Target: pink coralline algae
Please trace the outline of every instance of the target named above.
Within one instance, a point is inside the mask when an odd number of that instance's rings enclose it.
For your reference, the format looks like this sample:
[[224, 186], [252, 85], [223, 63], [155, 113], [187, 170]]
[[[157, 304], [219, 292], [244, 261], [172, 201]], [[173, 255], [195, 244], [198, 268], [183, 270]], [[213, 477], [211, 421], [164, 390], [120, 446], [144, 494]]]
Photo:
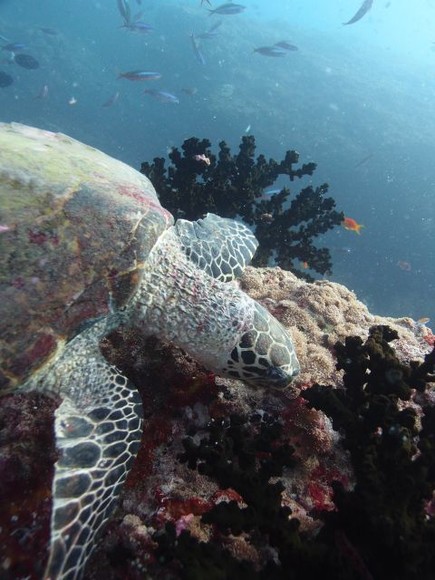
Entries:
[[29, 242], [34, 244], [41, 245], [48, 242], [56, 246], [59, 242], [59, 238], [54, 232], [50, 232], [35, 230], [28, 230], [28, 236]]
[[[215, 377], [171, 345], [155, 340], [145, 340], [135, 330], [117, 330], [100, 346], [107, 357], [127, 374], [141, 392], [145, 410], [144, 433], [138, 457], [128, 478], [117, 514], [109, 524], [97, 549], [87, 565], [86, 577], [135, 579], [141, 577], [177, 579], [192, 577], [192, 565], [203, 574], [205, 563], [229, 577], [281, 578], [279, 569], [291, 565], [284, 553], [297, 554], [305, 574], [316, 561], [310, 551], [318, 540], [316, 559], [322, 553], [323, 565], [330, 565], [327, 555], [341, 553], [348, 566], [367, 566], [355, 539], [343, 530], [327, 537], [328, 524], [337, 517], [337, 492], [344, 494], [353, 491], [357, 477], [346, 446], [331, 419], [300, 396], [316, 383], [343, 389], [344, 370], [337, 368], [336, 343], [354, 335], [366, 341], [371, 327], [386, 325], [399, 336], [390, 343], [403, 366], [429, 355], [431, 331], [408, 318], [393, 319], [373, 315], [348, 288], [328, 281], [306, 282], [279, 268], [248, 269], [239, 284], [278, 318], [293, 334], [302, 370], [291, 393], [252, 389], [241, 382]], [[2, 574], [11, 579], [24, 569], [30, 578], [37, 578], [43, 559], [40, 543], [25, 543], [32, 548], [14, 549], [1, 531], [0, 544], [4, 546]], [[425, 393], [410, 390], [410, 398], [402, 405], [421, 416], [421, 404], [431, 402], [435, 384], [428, 382]], [[37, 459], [28, 457], [25, 443], [13, 449], [16, 473], [38, 469]], [[39, 514], [33, 523], [26, 519], [25, 539], [39, 537], [45, 511], [32, 504], [31, 511]], [[10, 470], [12, 448], [1, 446], [0, 481], [4, 480], [6, 468]], [[20, 522], [15, 532], [3, 508], [0, 526], [9, 535], [24, 533]], [[40, 484], [29, 483], [25, 495], [41, 499]], [[1, 496], [5, 507], [17, 491], [8, 487]], [[24, 420], [26, 432], [33, 431], [28, 415]], [[427, 498], [427, 517], [432, 518], [432, 505]], [[34, 571], [29, 570], [29, 559], [34, 562]], [[4, 406], [5, 421], [11, 412]], [[50, 425], [50, 413], [43, 419]]]
[[193, 159], [199, 162], [205, 163], [208, 167], [211, 163], [211, 162], [210, 158], [203, 154], [195, 154], [197, 155], [193, 155]]
[[430, 329], [427, 329], [428, 332], [422, 337], [425, 342], [430, 346], [434, 347], [435, 345], [435, 336]]
[[0, 409], [0, 501], [0, 577], [5, 579], [28, 578], [33, 580], [41, 577], [46, 563], [51, 510], [51, 482], [54, 471], [53, 467], [56, 457], [52, 427], [57, 400], [34, 391], [33, 393], [2, 397]]

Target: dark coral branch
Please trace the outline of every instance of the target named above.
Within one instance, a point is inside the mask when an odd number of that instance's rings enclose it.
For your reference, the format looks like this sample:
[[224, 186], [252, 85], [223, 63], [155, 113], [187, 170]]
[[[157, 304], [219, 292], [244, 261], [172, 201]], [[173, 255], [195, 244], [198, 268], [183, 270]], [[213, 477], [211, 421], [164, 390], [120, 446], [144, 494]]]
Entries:
[[338, 509], [335, 513], [324, 514], [325, 526], [318, 538], [331, 541], [337, 531], [354, 547], [371, 572], [371, 577], [404, 579], [430, 578], [435, 568], [435, 560], [431, 546], [435, 538], [435, 522], [426, 512], [427, 502], [431, 499], [435, 484], [435, 415], [433, 406], [423, 407], [422, 430], [418, 428], [417, 416], [414, 408], [402, 405], [411, 398], [414, 387], [423, 391], [435, 365], [435, 350], [427, 356], [423, 364], [413, 363], [408, 366], [400, 362], [389, 343], [398, 336], [386, 326], [377, 326], [370, 329], [370, 336], [364, 344], [359, 337], [348, 337], [344, 344], [336, 343], [337, 368], [345, 370], [344, 378], [345, 390], [316, 385], [302, 393], [313, 407], [322, 410], [332, 418], [334, 428], [343, 433], [343, 443], [350, 453], [357, 483], [353, 491], [345, 491], [340, 484], [336, 484], [334, 500]]
[[[152, 163], [142, 162], [141, 171], [151, 179], [164, 206], [176, 216], [194, 220], [211, 211], [225, 217], [241, 218], [252, 227], [259, 242], [259, 249], [254, 260], [254, 265], [267, 266], [271, 261], [306, 278], [312, 278], [299, 270], [300, 263], [305, 263], [311, 269], [321, 274], [330, 273], [332, 265], [329, 250], [315, 246], [315, 238], [341, 223], [344, 214], [335, 211], [335, 200], [326, 196], [328, 185], [324, 184], [315, 188], [311, 186], [305, 187], [295, 197], [289, 188], [283, 187], [280, 192], [268, 197], [264, 196], [266, 188], [272, 186], [280, 175], [287, 175], [290, 182], [313, 174], [316, 167], [314, 163], [304, 164], [298, 168], [293, 168], [299, 161], [299, 154], [295, 151], [287, 151], [283, 160], [279, 163], [273, 159], [268, 160], [261, 154], [255, 159], [256, 144], [254, 136], [243, 136], [237, 155], [232, 155], [230, 149], [224, 141], [220, 142], [217, 157], [210, 150], [211, 143], [206, 139], [200, 140], [193, 137], [184, 141], [181, 152], [175, 147], [169, 155], [171, 163], [166, 169], [164, 159], [156, 157]], [[210, 161], [209, 165], [197, 158], [204, 154]]]
[[[236, 535], [247, 534], [259, 550], [270, 554], [265, 556], [266, 564], [258, 576], [252, 568], [248, 578], [285, 578], [289, 566], [294, 569], [294, 578], [311, 577], [310, 574], [321, 574], [323, 561], [328, 558], [325, 550], [308, 542], [303, 544], [299, 532], [299, 521], [291, 516], [291, 509], [282, 505], [282, 493], [285, 487], [280, 480], [271, 482], [270, 478], [282, 475], [284, 467], [294, 467], [293, 449], [286, 443], [279, 440], [284, 428], [277, 417], [265, 414], [249, 417], [233, 416], [227, 420], [213, 421], [209, 426], [208, 435], [197, 443], [190, 437], [183, 441], [185, 451], [179, 459], [216, 481], [222, 489], [234, 489], [240, 496], [247, 507], [240, 507], [236, 500], [218, 503], [201, 517], [204, 523], [213, 524], [222, 535]], [[279, 565], [271, 557], [271, 546], [276, 551], [280, 561]], [[219, 550], [219, 543], [210, 542], [208, 547], [215, 546]]]

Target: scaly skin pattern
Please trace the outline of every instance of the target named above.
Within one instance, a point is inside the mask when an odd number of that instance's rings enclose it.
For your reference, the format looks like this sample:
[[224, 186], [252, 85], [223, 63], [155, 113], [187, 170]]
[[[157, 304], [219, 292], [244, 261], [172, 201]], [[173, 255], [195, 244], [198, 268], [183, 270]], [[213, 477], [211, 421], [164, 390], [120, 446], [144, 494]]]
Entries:
[[169, 228], [159, 239], [150, 254], [148, 265], [138, 292], [129, 308], [132, 324], [141, 324], [145, 332], [169, 339], [182, 348], [209, 369], [219, 374], [241, 379], [257, 385], [266, 385], [278, 388], [285, 388], [299, 371], [299, 366], [292, 341], [287, 331], [260, 305], [231, 283], [224, 283], [209, 276], [190, 261], [180, 249], [180, 242], [174, 228]]
[[231, 281], [241, 276], [245, 267], [250, 263], [258, 246], [258, 242], [250, 229], [241, 222], [226, 218], [222, 218], [214, 214], [208, 213], [205, 218], [192, 222], [182, 219], [178, 219], [175, 224], [175, 230], [184, 254], [201, 270], [213, 277], [224, 282]]
[[59, 458], [55, 465], [55, 473], [52, 487], [53, 499], [51, 522], [51, 537], [48, 562], [44, 578], [49, 579], [75, 580], [81, 577], [83, 567], [95, 544], [96, 537], [112, 512], [117, 500], [120, 488], [123, 483], [138, 449], [142, 430], [141, 421], [142, 411], [140, 397], [134, 386], [113, 366], [108, 364], [99, 350], [99, 341], [117, 320], [116, 314], [111, 320], [102, 319], [70, 341], [54, 360], [31, 378], [23, 388], [51, 391], [61, 396], [62, 402], [55, 412], [55, 432]]

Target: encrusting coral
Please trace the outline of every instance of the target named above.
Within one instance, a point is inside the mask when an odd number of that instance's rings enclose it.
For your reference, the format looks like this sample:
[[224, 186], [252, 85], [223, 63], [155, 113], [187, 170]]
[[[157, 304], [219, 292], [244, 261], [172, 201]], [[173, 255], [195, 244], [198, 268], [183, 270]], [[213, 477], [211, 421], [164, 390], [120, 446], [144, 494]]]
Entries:
[[149, 177], [158, 192], [162, 205], [177, 217], [195, 220], [209, 212], [232, 218], [237, 216], [252, 227], [259, 242], [259, 246], [253, 264], [257, 266], [266, 266], [272, 260], [281, 267], [296, 272], [307, 279], [312, 279], [299, 265], [305, 264], [313, 271], [323, 274], [331, 271], [331, 257], [328, 249], [315, 247], [315, 238], [342, 222], [344, 215], [335, 210], [335, 200], [325, 196], [328, 190], [327, 183], [315, 188], [310, 185], [305, 187], [295, 196], [287, 186], [268, 194], [267, 188], [273, 185], [280, 175], [287, 175], [290, 181], [312, 175], [316, 167], [315, 163], [304, 164], [298, 168], [293, 168], [299, 161], [299, 154], [295, 151], [287, 151], [282, 161], [268, 160], [262, 154], [255, 158], [255, 137], [243, 136], [238, 154], [233, 155], [225, 142], [220, 143], [217, 157], [210, 150], [210, 141], [193, 137], [184, 141], [181, 152], [174, 147], [169, 155], [171, 163], [166, 169], [164, 158], [155, 158], [153, 163], [143, 162], [140, 171]]
[[[101, 345], [109, 360], [121, 366], [141, 391], [145, 412], [144, 434], [140, 453], [127, 482], [119, 510], [107, 528], [97, 552], [89, 563], [85, 577], [114, 579], [159, 578], [284, 578], [291, 571], [295, 579], [329, 571], [333, 577], [360, 578], [433, 578], [430, 543], [434, 538], [434, 426], [435, 383], [431, 347], [435, 338], [429, 329], [408, 318], [396, 319], [375, 316], [345, 287], [326, 281], [308, 283], [279, 268], [248, 268], [239, 284], [274, 313], [293, 333], [303, 371], [289, 392], [254, 390], [243, 383], [215, 377], [168, 344], [142, 339], [139, 331], [119, 329]], [[3, 531], [13, 538], [17, 548], [2, 557], [2, 576], [13, 579], [18, 573], [36, 579], [41, 566], [43, 539], [48, 527], [45, 492], [49, 493], [49, 484], [43, 484], [31, 474], [39, 473], [41, 462], [38, 447], [32, 460], [27, 444], [2, 447], [0, 458], [1, 477], [5, 480], [12, 453], [21, 470], [14, 469], [13, 489], [5, 487], [4, 505], [8, 505], [8, 526], [1, 529], [0, 544], [11, 546]], [[21, 419], [6, 400], [1, 417], [1, 439], [8, 442], [19, 431], [32, 432], [28, 410]], [[32, 515], [42, 508], [42, 516], [27, 517], [10, 503], [11, 496], [34, 497]], [[48, 411], [44, 434], [36, 413], [34, 432], [42, 442], [52, 431]], [[31, 547], [19, 556], [20, 537]]]

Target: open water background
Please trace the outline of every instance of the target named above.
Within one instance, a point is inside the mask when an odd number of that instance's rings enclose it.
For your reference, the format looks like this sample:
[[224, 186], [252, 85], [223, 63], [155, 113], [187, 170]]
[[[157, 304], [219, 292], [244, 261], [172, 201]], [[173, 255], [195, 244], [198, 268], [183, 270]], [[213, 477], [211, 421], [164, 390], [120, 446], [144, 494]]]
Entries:
[[[311, 181], [315, 186], [327, 181], [338, 209], [364, 225], [361, 236], [338, 227], [318, 241], [330, 247], [334, 265], [331, 279], [349, 286], [377, 314], [435, 318], [435, 0], [375, 0], [369, 13], [355, 25], [343, 26], [359, 8], [363, 0], [241, 0], [247, 10], [235, 16], [210, 16], [199, 1], [129, 0], [133, 14], [142, 11], [141, 19], [155, 28], [148, 34], [133, 33], [120, 28], [122, 21], [115, 0], [0, 0], [0, 34], [12, 41], [26, 43], [25, 51], [41, 62], [38, 70], [27, 70], [8, 62], [0, 62], [0, 69], [14, 77], [13, 85], [0, 89], [0, 121], [16, 121], [67, 133], [139, 168], [141, 162], [163, 155], [189, 137], [207, 138], [216, 146], [222, 138], [235, 150], [247, 130], [257, 138], [257, 152], [280, 160], [287, 149], [299, 150], [301, 162], [315, 161], [318, 165]], [[205, 32], [217, 20], [223, 20], [216, 37], [200, 42], [206, 63], [200, 65], [193, 53], [189, 34]], [[253, 48], [286, 40], [300, 48], [282, 58], [269, 58], [253, 52]], [[163, 79], [138, 84], [117, 77], [118, 73], [137, 69], [160, 71]], [[161, 103], [142, 93], [145, 87], [169, 91], [179, 97], [179, 104]], [[110, 108], [102, 106], [117, 90], [120, 98]], [[35, 98], [45, 85], [49, 88], [46, 98]], [[7, 61], [8, 53], [1, 52], [0, 60]], [[295, 182], [294, 192], [302, 186]]]

